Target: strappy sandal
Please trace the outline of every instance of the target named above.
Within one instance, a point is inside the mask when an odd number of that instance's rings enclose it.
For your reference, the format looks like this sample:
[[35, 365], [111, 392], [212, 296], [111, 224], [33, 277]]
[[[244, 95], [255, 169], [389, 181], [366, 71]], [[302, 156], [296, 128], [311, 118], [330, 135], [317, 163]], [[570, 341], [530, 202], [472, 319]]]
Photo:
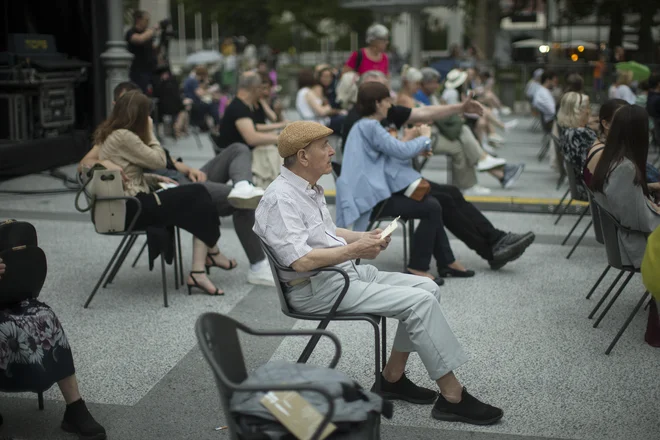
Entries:
[[226, 271], [234, 270], [237, 266], [237, 262], [235, 260], [231, 259], [228, 258], [229, 263], [229, 267], [226, 267], [218, 265], [213, 257], [219, 255], [220, 251], [215, 253], [207, 253], [207, 257], [210, 258], [213, 263], [214, 264], [210, 265], [205, 264], [207, 276], [208, 275], [210, 274], [210, 268], [213, 267], [217, 267]]
[[193, 274], [204, 274], [204, 271], [191, 271], [189, 274], [193, 281], [193, 284], [186, 283], [188, 288], [189, 295], [193, 294], [192, 293], [192, 288], [196, 288], [203, 291], [206, 294], [210, 296], [222, 296], [226, 293], [224, 292], [221, 293], [219, 289], [216, 286], [215, 292], [210, 292], [200, 285], [197, 282]]

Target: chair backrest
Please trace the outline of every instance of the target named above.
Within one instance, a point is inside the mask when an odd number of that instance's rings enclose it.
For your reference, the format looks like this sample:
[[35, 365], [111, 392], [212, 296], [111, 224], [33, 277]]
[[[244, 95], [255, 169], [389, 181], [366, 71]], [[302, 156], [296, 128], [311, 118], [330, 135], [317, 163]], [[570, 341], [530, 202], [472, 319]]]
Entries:
[[601, 215], [598, 204], [593, 201], [594, 197], [592, 191], [586, 184], [582, 185], [587, 193], [592, 218], [592, 222], [594, 230], [595, 237], [598, 243], [604, 244], [603, 230], [601, 223]]
[[284, 292], [283, 284], [279, 276], [279, 272], [295, 272], [294, 270], [281, 265], [276, 259], [269, 247], [260, 238], [261, 245], [268, 259], [274, 279], [277, 280], [275, 284], [279, 299], [281, 308], [284, 314], [289, 315], [292, 311], [287, 302]]
[[568, 180], [571, 197], [575, 200], [580, 200], [583, 198], [580, 193], [578, 187], [578, 181], [573, 164], [568, 161], [564, 161], [564, 166], [565, 170]]
[[237, 426], [230, 414], [230, 401], [234, 391], [234, 386], [243, 382], [247, 377], [247, 372], [237, 330], [248, 329], [244, 325], [224, 315], [215, 313], [206, 313], [199, 317], [196, 323], [195, 330], [200, 350], [212, 369], [226, 418], [227, 423], [232, 438], [236, 438]]
[[621, 257], [621, 251], [619, 243], [619, 231], [629, 231], [631, 230], [621, 225], [615, 217], [609, 212], [594, 198], [592, 200], [598, 210], [604, 243], [606, 249], [608, 264], [613, 267], [620, 270], [624, 268], [624, 267]]

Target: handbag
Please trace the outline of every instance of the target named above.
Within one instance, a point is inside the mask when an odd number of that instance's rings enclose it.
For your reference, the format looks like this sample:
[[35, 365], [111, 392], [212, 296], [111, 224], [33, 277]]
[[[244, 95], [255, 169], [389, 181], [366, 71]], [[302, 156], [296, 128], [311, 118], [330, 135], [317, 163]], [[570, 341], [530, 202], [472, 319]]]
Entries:
[[[96, 165], [86, 174], [89, 178], [84, 184], [78, 192], [75, 199], [75, 206], [78, 211], [82, 212], [86, 212], [91, 210], [92, 220], [98, 233], [106, 233], [121, 232], [125, 230], [126, 205], [126, 199], [112, 200], [103, 200], [103, 198], [114, 198], [125, 197], [120, 170], [109, 170], [100, 165]], [[82, 209], [79, 204], [79, 198], [83, 193], [88, 200], [88, 206]]]
[[419, 178], [408, 187], [404, 193], [405, 196], [419, 202], [423, 200], [429, 193], [431, 189], [430, 183], [424, 178]]
[[27, 299], [37, 298], [43, 286], [47, 272], [47, 262], [45, 254], [37, 245], [37, 238], [36, 229], [30, 223], [13, 220], [8, 220], [0, 223], [0, 258], [7, 267], [6, 271], [0, 279], [0, 307], [5, 307], [13, 305]]

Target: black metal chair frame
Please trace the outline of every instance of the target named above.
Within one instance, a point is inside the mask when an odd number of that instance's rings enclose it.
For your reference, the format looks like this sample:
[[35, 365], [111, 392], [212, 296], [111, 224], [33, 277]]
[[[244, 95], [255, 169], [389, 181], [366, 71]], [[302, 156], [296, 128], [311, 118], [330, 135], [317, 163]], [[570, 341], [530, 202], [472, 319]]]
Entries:
[[[348, 275], [343, 269], [334, 266], [318, 268], [313, 272], [336, 272], [344, 278], [344, 285], [330, 311], [326, 314], [320, 313], [316, 314], [296, 312], [288, 304], [284, 290], [284, 284], [278, 275], [283, 272], [296, 273], [296, 271], [279, 263], [266, 244], [261, 240], [262, 247], [269, 261], [273, 276], [277, 280], [276, 287], [282, 311], [285, 315], [295, 319], [316, 321], [320, 321], [317, 330], [325, 330], [331, 321], [365, 321], [372, 325], [374, 332], [375, 360], [375, 382], [376, 392], [381, 390], [381, 372], [385, 367], [387, 360], [386, 318], [376, 315], [352, 313], [338, 313], [338, 309], [350, 286], [350, 280]], [[297, 362], [306, 363], [320, 339], [320, 335], [315, 335], [309, 341], [299, 358]]]
[[[589, 190], [580, 177], [579, 182], [573, 167], [569, 162], [564, 161], [563, 166], [564, 167], [569, 184], [569, 190], [571, 194], [571, 201], [575, 200], [579, 200], [579, 197], [578, 184], [589, 194]], [[589, 196], [589, 205], [583, 208], [577, 220], [560, 245], [565, 245], [588, 211], [590, 211], [592, 202]], [[573, 246], [566, 258], [570, 259], [575, 250], [593, 224], [593, 219], [591, 219], [580, 236]], [[555, 224], [561, 219], [561, 215], [556, 221]]]
[[[108, 233], [100, 233], [101, 235], [110, 236], [121, 236], [122, 239], [86, 301], [83, 307], [87, 309], [102, 283], [104, 288], [113, 281], [131, 249], [140, 235], [146, 235], [146, 231], [140, 231], [134, 230], [135, 224], [142, 210], [141, 202], [135, 197], [126, 196], [116, 197], [98, 197], [92, 198], [86, 189], [83, 189], [87, 201], [92, 204], [101, 201], [110, 201], [125, 200], [127, 203], [132, 202], [136, 204], [136, 212], [127, 229], [124, 231]], [[181, 268], [180, 249], [180, 237], [178, 227], [176, 233], [178, 240], [178, 253], [175, 245], [174, 265], [175, 281], [175, 290], [179, 288], [179, 273], [181, 277], [181, 285], [183, 285], [183, 273], [177, 270], [177, 254], [179, 254], [179, 265]], [[162, 283], [164, 307], [168, 307], [167, 288], [165, 261], [161, 253], [161, 265]], [[79, 173], [78, 178], [79, 182], [82, 186], [82, 177]], [[146, 241], [145, 243], [139, 254], [141, 254], [146, 246]]]
[[327, 337], [335, 344], [335, 352], [328, 368], [335, 368], [341, 355], [341, 346], [337, 337], [331, 332], [324, 330], [254, 330], [226, 316], [215, 313], [205, 313], [198, 318], [195, 328], [197, 339], [202, 353], [212, 369], [226, 417], [226, 423], [232, 440], [243, 438], [238, 425], [231, 412], [230, 400], [235, 392], [305, 391], [320, 393], [328, 403], [328, 410], [323, 419], [316, 429], [311, 439], [318, 440], [334, 415], [335, 407], [332, 396], [323, 388], [314, 384], [302, 385], [287, 385], [280, 383], [263, 383], [255, 386], [242, 384], [248, 376], [237, 330], [250, 335], [279, 337], [288, 336], [310, 336], [314, 338]]
[[542, 114], [541, 117], [541, 124], [543, 131], [544, 136], [543, 136], [541, 148], [537, 156], [539, 162], [542, 162], [544, 160], [550, 149], [553, 139], [551, 136], [552, 132], [552, 128], [554, 124], [554, 117], [552, 121], [544, 122], [542, 120]]
[[[592, 294], [598, 284], [600, 283], [611, 267], [618, 269], [620, 272], [596, 305], [590, 314], [589, 319], [593, 318], [598, 310], [609, 296], [611, 292], [624, 274], [629, 273], [624, 281], [619, 287], [610, 301], [594, 323], [592, 327], [597, 328], [600, 323], [609, 311], [634, 275], [638, 273], [640, 269], [628, 266], [624, 266], [621, 262], [618, 238], [619, 231], [633, 232], [632, 230], [624, 226], [610, 213], [595, 200], [591, 193], [592, 205], [597, 211], [603, 234], [603, 238], [608, 257], [608, 266], [603, 272], [594, 286], [587, 296], [588, 299]], [[649, 292], [646, 290], [606, 350], [605, 354], [609, 355], [629, 325], [632, 320], [649, 296]]]

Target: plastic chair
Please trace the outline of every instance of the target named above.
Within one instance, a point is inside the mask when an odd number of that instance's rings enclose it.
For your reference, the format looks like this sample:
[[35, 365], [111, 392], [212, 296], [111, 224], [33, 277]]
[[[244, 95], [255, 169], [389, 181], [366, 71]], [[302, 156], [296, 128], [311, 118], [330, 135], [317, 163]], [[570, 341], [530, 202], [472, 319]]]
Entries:
[[[593, 325], [596, 329], [600, 323], [629, 282], [635, 274], [640, 272], [639, 268], [624, 265], [621, 259], [621, 252], [619, 244], [619, 233], [622, 231], [632, 233], [638, 232], [623, 226], [600, 204], [594, 198], [593, 201], [598, 210], [608, 262], [609, 266], [621, 270], [615, 281], [604, 295], [591, 313], [590, 318], [594, 316], [596, 312], [604, 302], [613, 288], [624, 273], [626, 272], [629, 274]], [[645, 291], [637, 304], [605, 352], [608, 356], [620, 338], [649, 295], [649, 291]]]
[[[335, 272], [344, 277], [344, 285], [330, 311], [326, 314], [319, 313], [315, 314], [294, 311], [289, 305], [284, 291], [286, 287], [280, 277], [280, 273], [296, 273], [296, 271], [279, 263], [268, 246], [261, 240], [262, 247], [269, 261], [272, 273], [274, 278], [282, 312], [287, 316], [296, 319], [305, 320], [320, 321], [317, 330], [325, 330], [330, 321], [365, 321], [372, 325], [374, 332], [375, 360], [375, 390], [379, 392], [381, 385], [381, 371], [385, 368], [387, 348], [386, 327], [386, 318], [376, 315], [353, 313], [338, 313], [338, 309], [350, 286], [350, 280], [347, 273], [339, 267], [325, 267], [317, 269], [313, 272]], [[321, 335], [316, 335], [311, 338], [297, 362], [306, 363], [319, 341]]]
[[204, 313], [197, 321], [195, 328], [197, 339], [202, 353], [212, 369], [220, 397], [231, 439], [236, 440], [243, 438], [238, 424], [232, 413], [230, 403], [234, 392], [305, 391], [318, 392], [328, 401], [328, 411], [314, 433], [312, 439], [320, 439], [321, 434], [330, 422], [334, 413], [335, 406], [331, 395], [323, 388], [314, 384], [304, 385], [286, 385], [279, 383], [264, 383], [258, 386], [251, 386], [242, 384], [248, 376], [244, 358], [239, 339], [239, 331], [256, 336], [301, 336], [328, 337], [335, 344], [335, 353], [329, 367], [335, 369], [341, 354], [341, 345], [336, 336], [330, 332], [323, 330], [278, 330], [274, 331], [254, 330], [226, 316], [215, 313]]

